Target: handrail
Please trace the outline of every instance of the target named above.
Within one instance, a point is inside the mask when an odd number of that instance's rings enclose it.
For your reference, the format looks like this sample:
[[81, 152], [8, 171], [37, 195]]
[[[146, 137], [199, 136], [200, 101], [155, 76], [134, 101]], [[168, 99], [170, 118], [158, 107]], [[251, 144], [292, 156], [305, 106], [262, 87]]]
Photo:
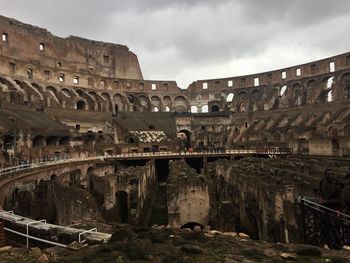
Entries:
[[79, 242], [80, 244], [81, 242], [81, 236], [84, 234], [92, 232], [97, 232], [97, 228], [92, 228], [94, 229], [87, 230], [80, 233], [79, 234], [78, 238]]
[[257, 148], [255, 149], [235, 149], [217, 150], [207, 149], [204, 151], [200, 151], [188, 152], [184, 151], [176, 152], [166, 151], [160, 152], [132, 153], [125, 153], [113, 155], [104, 155], [87, 157], [77, 158], [69, 158], [57, 159], [44, 162], [43, 161], [35, 163], [24, 164], [0, 169], [0, 177], [9, 174], [34, 168], [42, 167], [59, 164], [74, 162], [94, 160], [113, 159], [122, 159], [140, 157], [158, 157], [175, 156], [173, 157], [207, 155], [213, 156], [217, 155], [238, 154], [271, 154], [278, 155], [291, 154], [291, 149], [267, 148]]
[[[298, 201], [303, 201], [305, 205], [313, 209], [321, 212], [325, 213], [327, 212], [326, 211], [330, 212], [331, 212], [337, 215], [337, 216], [341, 216], [345, 218], [350, 220], [350, 215], [345, 214], [341, 212], [327, 207], [318, 203], [312, 201], [304, 197], [299, 196], [301, 197], [297, 198], [300, 200]], [[326, 210], [325, 212], [324, 210]], [[323, 211], [322, 210], [323, 208]]]

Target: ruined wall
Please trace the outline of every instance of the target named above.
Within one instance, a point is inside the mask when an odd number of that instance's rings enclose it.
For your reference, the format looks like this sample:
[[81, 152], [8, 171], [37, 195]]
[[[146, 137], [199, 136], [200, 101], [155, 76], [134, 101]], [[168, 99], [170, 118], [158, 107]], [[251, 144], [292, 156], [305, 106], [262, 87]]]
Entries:
[[187, 165], [184, 161], [181, 160], [177, 161], [169, 161], [169, 175], [167, 185], [168, 218], [168, 224], [174, 227], [183, 227], [193, 223], [201, 225], [203, 227], [209, 225], [210, 221], [209, 210], [210, 212], [209, 201], [209, 190], [207, 178], [203, 175], [199, 174], [193, 169]]
[[154, 164], [154, 161], [150, 161], [143, 166], [139, 166], [125, 167], [117, 165], [114, 170], [109, 173], [99, 174], [98, 171], [92, 171], [89, 179], [90, 191], [93, 195], [99, 204], [100, 210], [104, 218], [108, 222], [116, 222], [129, 223], [135, 225], [148, 225], [150, 214], [150, 210], [155, 193], [157, 182]]
[[[9, 75], [14, 73], [18, 76], [27, 78], [31, 76], [53, 83], [58, 84], [65, 81], [72, 83], [74, 78], [78, 76], [78, 82], [81, 82], [87, 86], [88, 82], [87, 78], [89, 75], [103, 77], [142, 79], [142, 73], [136, 55], [129, 51], [128, 47], [121, 45], [99, 42], [72, 36], [65, 38], [61, 38], [53, 35], [45, 29], [25, 24], [16, 20], [0, 16], [0, 32], [2, 32], [1, 51], [1, 61], [2, 66], [0, 69], [3, 74]], [[64, 74], [64, 81], [59, 80], [60, 74]]]
[[339, 159], [313, 159], [305, 158], [269, 159], [245, 158], [238, 161], [221, 160], [208, 164], [209, 177], [213, 180], [214, 194], [210, 196], [212, 227], [220, 230], [245, 232], [254, 238], [278, 242], [291, 242], [295, 243], [303, 241], [303, 230], [302, 211], [297, 199], [299, 196], [318, 197], [319, 180], [323, 177], [325, 168], [332, 168], [338, 180], [343, 180], [350, 165], [349, 160]]

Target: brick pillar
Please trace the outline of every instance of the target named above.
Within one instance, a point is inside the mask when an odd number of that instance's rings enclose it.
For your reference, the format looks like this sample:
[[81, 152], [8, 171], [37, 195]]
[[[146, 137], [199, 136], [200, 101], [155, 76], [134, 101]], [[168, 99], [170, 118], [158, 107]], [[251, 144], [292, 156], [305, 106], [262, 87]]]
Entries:
[[0, 220], [0, 247], [1, 247], [5, 246], [6, 240], [4, 228], [4, 224], [3, 221]]

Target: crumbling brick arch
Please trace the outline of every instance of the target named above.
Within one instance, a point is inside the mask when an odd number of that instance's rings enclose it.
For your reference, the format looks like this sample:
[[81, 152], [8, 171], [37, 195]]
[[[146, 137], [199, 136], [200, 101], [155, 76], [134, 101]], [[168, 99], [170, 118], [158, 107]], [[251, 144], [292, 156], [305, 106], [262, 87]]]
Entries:
[[176, 98], [175, 96], [174, 103], [174, 107], [176, 112], [187, 112], [188, 110], [188, 103], [187, 99], [183, 96], [177, 96]]
[[35, 136], [32, 140], [32, 147], [35, 148], [39, 148], [45, 146], [45, 137], [41, 135], [39, 135]]
[[31, 84], [33, 88], [34, 88], [39, 92], [42, 94], [43, 94], [44, 90], [42, 86], [43, 85], [37, 84], [39, 83], [32, 82]]
[[111, 111], [111, 110], [113, 111], [112, 103], [110, 94], [105, 92], [101, 94], [101, 96], [103, 99], [104, 100], [103, 105], [103, 109], [106, 111]]
[[10, 90], [9, 95], [9, 102], [13, 104], [23, 104], [24, 102], [22, 94], [21, 95], [18, 91]]
[[342, 88], [344, 92], [344, 98], [346, 99], [350, 99], [350, 72], [348, 71], [346, 71], [339, 76], [339, 81], [341, 89]]
[[86, 100], [78, 99], [76, 102], [76, 109], [79, 110], [86, 110], [86, 106], [87, 108], [85, 101]]
[[247, 101], [246, 103], [247, 97], [247, 92], [243, 90], [242, 90], [238, 92], [237, 104], [236, 109], [237, 107], [237, 112], [246, 112], [247, 108]]
[[172, 100], [171, 100], [170, 96], [167, 95], [163, 97], [162, 101], [164, 109], [164, 111], [171, 111], [172, 104]]
[[328, 129], [328, 136], [333, 138], [338, 136], [339, 134], [339, 127], [334, 125], [332, 127], [331, 125]]
[[156, 106], [158, 110], [158, 111], [162, 111], [162, 105], [160, 97], [153, 95], [151, 98], [152, 108], [153, 110]]
[[151, 111], [151, 108], [150, 101], [147, 95], [146, 94], [142, 94], [137, 97], [137, 110], [140, 111]]
[[292, 84], [292, 94], [293, 92], [292, 99], [292, 105], [295, 106], [299, 107], [300, 106], [306, 106], [307, 102], [307, 95], [306, 90], [302, 85], [300, 82], [296, 82]]
[[88, 92], [89, 96], [90, 96], [95, 100], [95, 104], [97, 104], [97, 109], [98, 111], [102, 111], [103, 109], [103, 101], [101, 97], [94, 91], [90, 91]]
[[259, 102], [260, 100], [261, 102], [261, 94], [260, 90], [256, 89], [253, 89], [250, 93], [250, 97], [249, 110], [252, 111], [257, 111], [261, 108]]
[[97, 103], [93, 97], [88, 93], [84, 90], [80, 89], [75, 89], [76, 93], [80, 96], [79, 97], [84, 99], [85, 103], [87, 108], [85, 109], [92, 111], [94, 111], [98, 109]]
[[116, 113], [120, 111], [126, 111], [127, 109], [126, 103], [126, 99], [124, 98], [122, 94], [118, 93], [115, 93], [113, 96], [113, 104], [114, 104], [113, 108], [113, 112]]

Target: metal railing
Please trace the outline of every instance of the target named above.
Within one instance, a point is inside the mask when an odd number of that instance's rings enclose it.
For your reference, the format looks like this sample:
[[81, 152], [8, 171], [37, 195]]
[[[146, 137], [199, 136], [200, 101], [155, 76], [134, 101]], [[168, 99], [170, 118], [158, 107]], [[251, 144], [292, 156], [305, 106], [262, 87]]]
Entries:
[[[26, 233], [21, 232], [10, 228], [11, 227], [4, 227], [4, 230], [9, 232], [26, 238], [26, 246], [28, 249], [29, 245], [29, 239], [34, 240], [51, 245], [58, 246], [65, 248], [68, 246], [68, 245], [37, 237], [29, 234], [29, 226], [32, 226], [36, 224], [43, 224], [48, 226], [49, 227], [54, 227], [65, 228], [67, 227], [54, 225], [47, 223], [45, 219], [41, 220], [32, 220], [32, 219], [16, 215], [13, 211], [0, 211], [0, 218], [5, 221], [16, 223], [16, 222], [20, 223], [24, 220], [28, 221], [21, 224], [25, 225], [26, 231]], [[82, 238], [84, 234], [94, 233], [98, 233], [96, 228], [95, 228], [88, 230], [79, 229], [71, 228], [66, 228], [73, 230], [77, 233], [79, 233], [77, 242], [82, 243], [86, 241], [87, 240]], [[12, 217], [12, 221], [8, 217]]]
[[282, 149], [274, 147], [274, 148], [241, 149], [234, 149], [220, 150], [212, 149], [200, 151], [187, 151], [173, 152], [169, 151], [153, 152], [144, 152], [140, 153], [136, 152], [130, 153], [124, 153], [113, 155], [108, 155], [92, 156], [77, 158], [51, 158], [43, 160], [39, 162], [19, 165], [0, 169], [0, 177], [18, 172], [36, 168], [66, 163], [86, 161], [96, 160], [113, 159], [125, 159], [157, 157], [170, 157], [203, 156], [209, 156], [232, 155], [250, 155], [255, 154], [278, 155], [282, 155], [291, 154], [291, 150], [287, 148], [286, 149]]

